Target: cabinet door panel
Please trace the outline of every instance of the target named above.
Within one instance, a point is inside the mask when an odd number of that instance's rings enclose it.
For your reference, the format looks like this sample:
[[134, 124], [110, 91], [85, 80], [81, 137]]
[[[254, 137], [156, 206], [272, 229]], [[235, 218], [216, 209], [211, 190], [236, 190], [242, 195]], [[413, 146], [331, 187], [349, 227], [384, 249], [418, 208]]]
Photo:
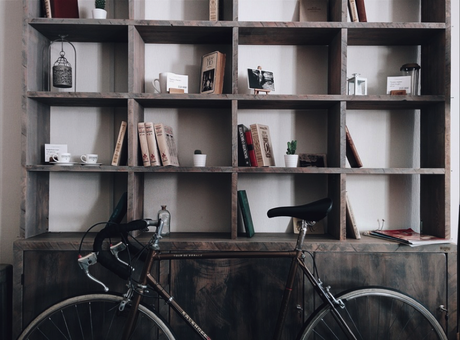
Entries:
[[[270, 339], [273, 335], [287, 275], [290, 267], [290, 259], [232, 259], [224, 260], [171, 261], [171, 268], [172, 277], [171, 288], [175, 299], [203, 329], [212, 339]], [[297, 279], [288, 309], [287, 323], [283, 333], [283, 339], [293, 339], [300, 328], [302, 316], [297, 309], [297, 305], [302, 305], [301, 281]], [[186, 339], [198, 339], [176, 314], [172, 314], [171, 322], [178, 337]]]
[[383, 286], [399, 290], [418, 300], [434, 314], [442, 324], [444, 315], [438, 311], [439, 304], [447, 305], [446, 276], [447, 278], [446, 255], [442, 253], [362, 253], [358, 254], [352, 253], [316, 253], [316, 259], [320, 276], [325, 284], [331, 286], [333, 293], [338, 293], [344, 290], [357, 287], [373, 285]]

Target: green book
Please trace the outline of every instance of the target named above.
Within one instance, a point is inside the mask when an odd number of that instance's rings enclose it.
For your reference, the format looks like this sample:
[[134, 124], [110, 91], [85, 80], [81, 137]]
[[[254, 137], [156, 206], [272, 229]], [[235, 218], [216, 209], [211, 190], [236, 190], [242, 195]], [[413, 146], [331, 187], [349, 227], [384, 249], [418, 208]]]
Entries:
[[251, 214], [248, 200], [247, 195], [245, 190], [241, 190], [237, 191], [238, 201], [242, 215], [247, 237], [253, 237], [254, 235], [254, 228]]

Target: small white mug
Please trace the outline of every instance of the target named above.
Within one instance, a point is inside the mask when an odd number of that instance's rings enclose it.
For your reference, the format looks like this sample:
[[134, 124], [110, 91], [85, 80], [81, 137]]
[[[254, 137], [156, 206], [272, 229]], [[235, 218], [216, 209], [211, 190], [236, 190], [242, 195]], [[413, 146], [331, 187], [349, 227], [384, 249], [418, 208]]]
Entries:
[[81, 156], [81, 160], [83, 163], [90, 164], [96, 164], [98, 159], [98, 155], [96, 154], [85, 154]]
[[52, 157], [53, 160], [58, 163], [69, 163], [71, 159], [71, 154], [69, 153], [62, 153], [60, 154], [53, 154]]
[[169, 74], [173, 74], [170, 72], [163, 72], [159, 74], [159, 78], [158, 79], [154, 79], [153, 84], [154, 89], [156, 92], [157, 93], [166, 93], [167, 91], [167, 79]]

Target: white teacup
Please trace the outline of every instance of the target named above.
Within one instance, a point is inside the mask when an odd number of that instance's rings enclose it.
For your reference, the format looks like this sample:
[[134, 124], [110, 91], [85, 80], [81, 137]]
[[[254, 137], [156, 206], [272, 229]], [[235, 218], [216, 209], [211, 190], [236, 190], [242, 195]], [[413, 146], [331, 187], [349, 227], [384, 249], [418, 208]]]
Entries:
[[188, 75], [183, 75], [177, 74], [170, 72], [164, 72], [159, 74], [159, 78], [153, 80], [153, 85], [155, 93], [169, 93], [171, 88], [173, 88], [178, 90], [182, 90], [184, 93], [188, 93]]
[[169, 74], [173, 74], [170, 72], [164, 72], [159, 74], [159, 79], [154, 79], [153, 84], [153, 86], [156, 92], [159, 93], [166, 93], [167, 91], [167, 79]]
[[62, 153], [60, 154], [53, 154], [52, 157], [53, 160], [58, 163], [69, 163], [71, 159], [71, 154], [69, 153]]
[[90, 164], [96, 164], [98, 159], [98, 155], [96, 154], [85, 154], [81, 156], [81, 160], [83, 163]]

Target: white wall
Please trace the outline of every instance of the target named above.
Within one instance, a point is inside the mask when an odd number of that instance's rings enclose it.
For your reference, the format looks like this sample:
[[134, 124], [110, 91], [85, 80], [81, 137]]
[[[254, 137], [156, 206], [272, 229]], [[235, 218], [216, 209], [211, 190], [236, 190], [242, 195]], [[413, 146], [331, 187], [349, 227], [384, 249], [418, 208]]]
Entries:
[[[18, 236], [20, 212], [21, 182], [21, 166], [20, 162], [21, 146], [21, 50], [22, 0], [0, 0], [0, 157], [0, 263], [13, 263], [12, 244]], [[459, 91], [459, 1], [452, 0], [452, 20], [453, 24], [452, 39], [452, 158], [452, 235], [456, 240], [459, 199]], [[409, 12], [415, 0], [398, 1], [398, 6], [403, 6], [396, 10], [391, 4], [395, 1], [367, 0], [369, 21], [372, 21], [372, 15], [376, 14], [375, 5], [378, 1], [380, 7], [379, 12], [381, 22], [397, 16], [396, 20], [416, 20], [417, 13]], [[276, 8], [272, 6], [262, 5], [258, 1], [240, 0], [240, 13], [245, 8], [257, 10], [253, 12], [266, 16], [268, 21], [273, 13], [260, 13], [261, 9]], [[240, 69], [257, 65], [258, 61], [251, 61], [250, 56], [260, 51], [252, 51], [250, 46], [247, 50], [243, 48]], [[286, 56], [308, 57], [309, 53], [318, 53], [318, 51], [305, 50], [297, 51], [287, 49], [281, 54], [277, 53], [276, 58], [286, 58]], [[283, 10], [289, 9], [288, 13], [283, 13], [283, 20], [291, 20], [291, 11], [295, 9], [295, 2], [287, 0]], [[374, 67], [371, 61], [361, 65], [369, 79], [370, 85], [375, 78], [371, 71]], [[246, 124], [252, 124], [258, 113], [247, 112], [239, 118]], [[279, 93], [294, 93], [289, 84], [279, 81]], [[254, 182], [251, 177], [246, 184], [262, 187], [257, 181], [266, 181], [266, 178], [258, 178]], [[158, 70], [147, 68], [146, 77], [154, 78]], [[185, 1], [183, 16], [189, 15], [189, 8], [191, 1]], [[316, 130], [323, 128], [324, 123], [319, 119], [315, 120]], [[249, 15], [244, 19], [245, 15], [239, 13], [242, 20], [258, 20]], [[215, 197], [203, 197], [201, 204], [206, 205], [207, 200], [212, 201]], [[324, 184], [320, 183], [295, 183], [295, 185], [311, 185], [316, 184], [320, 187]], [[165, 2], [158, 0], [146, 3], [157, 6]], [[173, 13], [180, 13], [176, 6], [184, 1], [176, 1]], [[279, 148], [284, 147], [284, 140], [277, 140]], [[314, 141], [320, 140], [321, 136], [312, 136]], [[199, 2], [199, 6], [205, 7], [205, 0]], [[293, 121], [289, 123], [294, 128], [298, 122]], [[104, 186], [104, 180], [94, 179]], [[215, 184], [226, 186], [217, 179]], [[150, 210], [155, 213], [156, 202]], [[359, 48], [349, 53], [359, 53]], [[356, 113], [354, 119], [359, 118], [360, 113]], [[75, 152], [83, 154], [84, 150], [79, 150]], [[270, 59], [263, 63], [269, 65]], [[379, 55], [380, 51], [376, 49], [375, 53]], [[84, 65], [84, 61], [79, 61], [80, 65]], [[277, 75], [281, 71], [273, 70]], [[319, 89], [323, 86], [319, 80]], [[380, 85], [374, 83], [374, 89]], [[277, 184], [281, 178], [277, 175]], [[350, 123], [354, 122], [351, 114]], [[322, 152], [319, 145], [317, 152]], [[243, 58], [245, 52], [249, 57]], [[407, 186], [412, 183], [402, 183]], [[191, 193], [194, 188], [188, 188]], [[278, 136], [275, 131], [272, 135]], [[395, 64], [399, 65], [400, 59]], [[146, 18], [152, 17], [146, 14]], [[269, 51], [268, 55], [274, 55]], [[294, 71], [288, 71], [293, 75]], [[312, 93], [312, 89], [307, 90]], [[168, 12], [167, 8], [163, 11]]]

